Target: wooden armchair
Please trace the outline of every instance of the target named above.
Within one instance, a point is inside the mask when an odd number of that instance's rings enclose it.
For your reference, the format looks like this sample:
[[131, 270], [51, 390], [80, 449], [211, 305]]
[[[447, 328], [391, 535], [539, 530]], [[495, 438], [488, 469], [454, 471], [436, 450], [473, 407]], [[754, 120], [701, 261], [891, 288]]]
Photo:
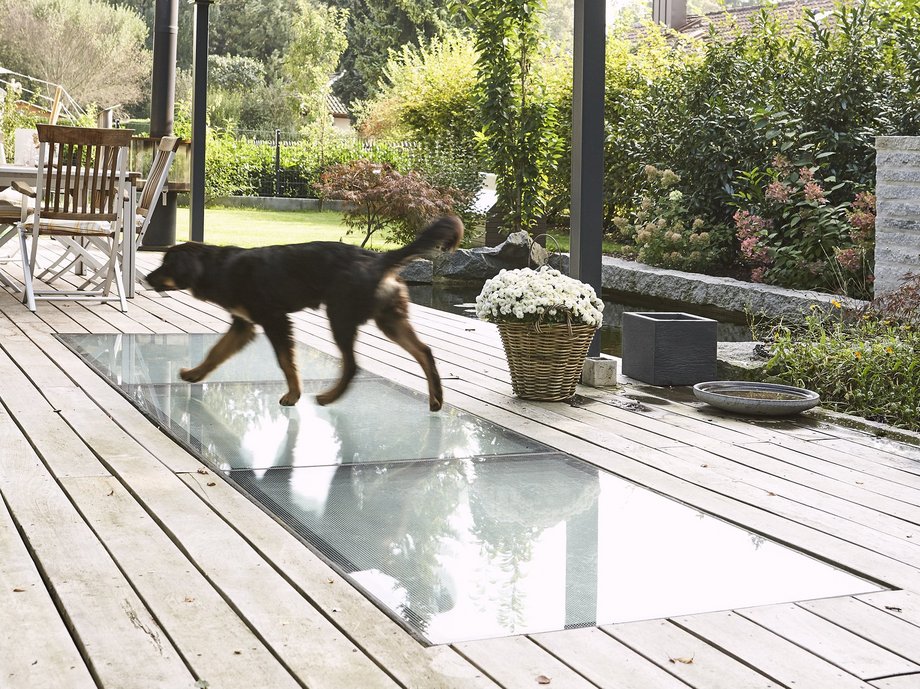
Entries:
[[[24, 303], [34, 312], [36, 300], [71, 300], [118, 301], [122, 311], [126, 311], [125, 290], [119, 258], [123, 236], [125, 199], [128, 193], [127, 168], [128, 151], [133, 131], [126, 129], [98, 129], [38, 124], [39, 156], [36, 179], [34, 211], [18, 224], [24, 283]], [[87, 263], [98, 268], [99, 283], [71, 288], [65, 285], [58, 289], [36, 289], [33, 283], [42, 236], [57, 242], [59, 253], [51, 266], [36, 277], [50, 276], [49, 281], [62, 277], [70, 267]]]

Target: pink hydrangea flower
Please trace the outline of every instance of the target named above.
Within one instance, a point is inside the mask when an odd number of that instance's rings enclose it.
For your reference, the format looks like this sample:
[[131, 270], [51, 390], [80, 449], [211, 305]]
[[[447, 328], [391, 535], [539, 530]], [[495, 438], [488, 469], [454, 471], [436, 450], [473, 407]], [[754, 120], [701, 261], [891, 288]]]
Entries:
[[844, 249], [835, 249], [835, 256], [836, 262], [844, 269], [852, 272], [856, 272], [860, 270], [862, 266], [862, 252], [854, 247]]
[[782, 203], [788, 201], [792, 192], [789, 187], [779, 181], [772, 181], [767, 187], [765, 191], [765, 195], [767, 199], [778, 203]]
[[816, 201], [821, 204], [826, 203], [826, 200], [823, 188], [817, 182], [809, 181], [804, 186], [804, 194], [807, 200]]

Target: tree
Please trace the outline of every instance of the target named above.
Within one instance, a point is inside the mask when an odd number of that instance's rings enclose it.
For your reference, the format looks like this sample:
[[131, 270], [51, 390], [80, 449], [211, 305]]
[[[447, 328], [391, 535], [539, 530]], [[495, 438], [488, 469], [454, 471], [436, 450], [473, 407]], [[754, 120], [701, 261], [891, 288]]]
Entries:
[[498, 206], [511, 230], [529, 229], [544, 215], [549, 187], [549, 176], [555, 167], [562, 150], [562, 142], [557, 131], [557, 107], [548, 96], [538, 65], [543, 55], [543, 37], [540, 18], [543, 5], [539, 0], [472, 0], [467, 10], [475, 29], [475, 43], [478, 54], [478, 91], [481, 101], [483, 126], [477, 137], [496, 175]]
[[329, 91], [330, 79], [347, 45], [345, 30], [348, 14], [347, 10], [321, 4], [315, 0], [299, 0], [300, 13], [293, 26], [293, 38], [284, 59], [284, 70], [292, 86], [300, 95], [303, 113], [313, 121], [326, 114], [323, 100]]
[[265, 65], [269, 81], [276, 81], [281, 75], [282, 63], [294, 35], [294, 27], [299, 15], [297, 7], [287, 0], [261, 0], [254, 2], [247, 0], [222, 0], [213, 5], [210, 20], [210, 36], [209, 47], [212, 54], [235, 55], [256, 59]]
[[462, 142], [471, 147], [475, 131], [479, 128], [479, 110], [475, 95], [477, 55], [471, 37], [456, 31], [451, 31], [433, 39], [427, 44], [420, 47], [405, 44], [400, 50], [392, 51], [383, 71], [383, 78], [376, 95], [363, 106], [362, 132], [374, 136], [407, 137], [433, 148]]
[[410, 243], [422, 227], [436, 217], [453, 212], [459, 193], [452, 189], [438, 189], [430, 184], [417, 172], [401, 173], [389, 165], [360, 160], [331, 166], [322, 174], [321, 181], [315, 186], [322, 196], [345, 201], [347, 205], [343, 213], [343, 223], [365, 233], [361, 245], [365, 246], [373, 234], [381, 230], [387, 231], [391, 239], [402, 244]]
[[358, 100], [363, 100], [375, 94], [391, 49], [398, 49], [407, 44], [417, 45], [439, 34], [449, 26], [459, 26], [462, 21], [462, 16], [449, 10], [447, 4], [436, 0], [405, 0], [395, 3], [385, 0], [330, 0], [330, 5], [349, 11], [346, 32], [348, 45], [341, 58], [338, 69], [344, 74], [334, 85], [334, 92], [349, 105]]
[[[181, 69], [191, 69], [193, 58], [193, 45], [194, 3], [183, 0], [178, 0], [177, 61], [177, 67]], [[139, 14], [149, 31], [145, 45], [150, 51], [153, 47], [155, 12], [156, 8], [156, 0], [107, 0], [109, 5], [128, 8]]]
[[95, 104], [101, 107], [133, 103], [144, 97], [144, 87], [151, 75], [152, 54], [144, 47], [148, 32], [142, 19], [132, 10], [114, 7], [98, 0], [0, 0], [0, 24], [3, 28], [3, 40], [0, 46], [0, 59], [10, 69], [62, 85], [75, 100], [83, 105]]

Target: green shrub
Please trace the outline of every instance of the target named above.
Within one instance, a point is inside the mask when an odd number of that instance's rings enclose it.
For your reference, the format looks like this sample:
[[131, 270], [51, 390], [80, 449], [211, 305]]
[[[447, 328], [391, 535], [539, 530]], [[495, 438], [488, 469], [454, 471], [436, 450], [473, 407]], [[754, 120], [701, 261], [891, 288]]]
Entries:
[[364, 247], [375, 233], [383, 231], [390, 241], [404, 245], [411, 242], [424, 225], [438, 216], [454, 212], [459, 196], [457, 191], [449, 188], [439, 189], [429, 184], [419, 173], [412, 171], [403, 174], [389, 165], [360, 160], [330, 166], [323, 174], [316, 188], [322, 196], [345, 201], [346, 205], [343, 215], [343, 222], [354, 230], [365, 234], [360, 246]]
[[616, 218], [612, 221], [622, 237], [633, 241], [638, 250], [637, 259], [649, 265], [681, 270], [703, 272], [723, 263], [729, 253], [731, 234], [726, 226], [707, 222], [703, 217], [691, 215], [686, 208], [683, 192], [678, 188], [682, 179], [671, 170], [660, 170], [648, 164], [644, 169], [645, 187], [637, 202], [638, 208], [629, 219]]
[[[774, 209], [772, 233], [795, 235], [791, 221], [799, 214], [802, 232], [830, 233], [829, 240], [806, 237], [773, 243], [780, 253], [772, 264], [770, 281], [791, 286], [839, 290], [842, 281], [848, 294], [868, 295], [871, 280], [870, 251], [857, 263], [851, 251], [869, 248], [849, 239], [846, 217], [856, 192], [874, 188], [875, 160], [874, 137], [881, 135], [911, 135], [920, 133], [920, 59], [916, 39], [920, 21], [915, 0], [867, 0], [820, 16], [807, 12], [796, 25], [781, 25], [766, 7], [741, 34], [701, 42], [677, 40], [669, 46], [654, 30], [635, 44], [613, 36], [608, 42], [606, 90], [605, 197], [607, 221], [636, 211], [636, 191], [644, 183], [638, 172], [647, 164], [672, 170], [682, 178], [681, 189], [687, 212], [730, 225], [740, 193], [752, 185], [743, 175], [765, 170], [776, 153], [814, 169], [828, 201], [819, 208]], [[799, 261], [825, 267], [796, 281], [792, 267]], [[757, 208], [741, 206], [743, 210], [759, 216]], [[786, 226], [779, 222], [783, 213], [789, 216]]]
[[[815, 306], [801, 325], [780, 324], [772, 326], [768, 335], [758, 335], [768, 340], [772, 356], [766, 370], [782, 382], [814, 390], [821, 395], [823, 405], [840, 411], [920, 432], [920, 333], [917, 315], [920, 311], [920, 277], [914, 276], [897, 292], [873, 303], [862, 313], [846, 313], [837, 301], [835, 313], [821, 313]], [[762, 333], [764, 323], [754, 328]]]
[[[752, 280], [794, 288], [822, 289], [864, 299], [871, 298], [875, 208], [873, 195], [863, 192], [853, 195], [850, 184], [837, 183], [834, 177], [822, 174], [822, 167], [790, 162], [783, 154], [777, 154], [765, 170], [756, 169], [739, 173], [739, 189], [734, 195], [738, 209], [733, 216], [739, 244], [740, 260], [750, 267]], [[833, 202], [834, 197], [840, 198], [844, 194], [852, 200]]]

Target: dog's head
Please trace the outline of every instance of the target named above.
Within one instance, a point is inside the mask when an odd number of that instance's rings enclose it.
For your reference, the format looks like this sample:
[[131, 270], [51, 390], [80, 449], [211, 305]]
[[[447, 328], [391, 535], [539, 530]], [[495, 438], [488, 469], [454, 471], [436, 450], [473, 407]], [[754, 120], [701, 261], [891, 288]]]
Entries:
[[164, 254], [162, 264], [146, 276], [146, 281], [152, 288], [158, 292], [174, 289], [190, 289], [195, 287], [204, 269], [203, 261], [206, 246], [195, 242], [187, 242], [169, 248]]

